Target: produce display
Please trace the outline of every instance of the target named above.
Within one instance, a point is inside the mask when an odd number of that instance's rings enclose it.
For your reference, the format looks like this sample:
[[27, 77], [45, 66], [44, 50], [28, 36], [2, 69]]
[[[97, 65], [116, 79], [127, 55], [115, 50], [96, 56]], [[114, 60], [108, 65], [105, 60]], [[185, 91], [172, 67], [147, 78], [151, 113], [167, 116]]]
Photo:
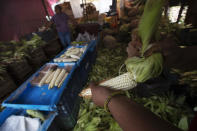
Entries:
[[67, 49], [69, 50], [66, 50], [64, 54], [63, 54], [59, 57], [54, 59], [54, 62], [75, 62], [79, 60], [82, 55], [85, 51], [87, 47], [88, 46], [85, 46], [81, 48], [73, 47]]
[[31, 82], [31, 84], [35, 85], [40, 87], [46, 84], [47, 86], [48, 84], [48, 89], [53, 89], [51, 88], [56, 87], [60, 88], [63, 83], [67, 77], [67, 76], [69, 73], [71, 68], [72, 68], [71, 66], [63, 67], [59, 67], [56, 65], [48, 65], [42, 69], [39, 73], [39, 75], [33, 78]]
[[[120, 86], [116, 89], [120, 88], [124, 89], [120, 83], [126, 78], [124, 78], [127, 73], [130, 73], [129, 78], [131, 76], [135, 79], [135, 83], [142, 83], [146, 84], [146, 81], [152, 78], [156, 78], [161, 75], [163, 68], [163, 57], [159, 49], [154, 49], [155, 45], [151, 43], [157, 43], [158, 37], [162, 34], [168, 34], [174, 31], [171, 31], [172, 28], [168, 28], [169, 23], [163, 22], [159, 24], [164, 0], [153, 1], [155, 0], [147, 0], [144, 10], [145, 10], [143, 15], [139, 23], [138, 29], [135, 29], [135, 35], [132, 34], [132, 39], [131, 43], [134, 49], [131, 51], [136, 51], [140, 48], [139, 52], [135, 54], [127, 59], [126, 52], [125, 53], [126, 48], [123, 43], [119, 44], [122, 46], [117, 46], [112, 50], [108, 48], [103, 45], [99, 45], [98, 49], [98, 53], [95, 65], [93, 67], [92, 71], [89, 76], [89, 81], [92, 82], [92, 81], [99, 82], [104, 80], [108, 80], [110, 82], [118, 78], [118, 83], [112, 83]], [[186, 72], [175, 69], [169, 69], [174, 73], [180, 77], [177, 77], [179, 84], [170, 86], [167, 92], [163, 92], [160, 94], [151, 94], [151, 96], [141, 96], [132, 90], [126, 91], [127, 96], [136, 102], [142, 105], [149, 110], [161, 118], [167, 121], [181, 129], [187, 131], [191, 122], [194, 117], [196, 109], [197, 102], [196, 101], [197, 97], [196, 96], [196, 70], [190, 72]], [[90, 131], [122, 131], [122, 130], [109, 113], [105, 112], [105, 110], [95, 105], [92, 101], [86, 98], [91, 98], [91, 91], [88, 87], [79, 94], [84, 98], [80, 106], [80, 110], [77, 124], [74, 129], [74, 131], [79, 131], [83, 130]], [[136, 3], [143, 6], [146, 0], [136, 0]], [[121, 37], [117, 34], [112, 34], [116, 38]], [[126, 64], [126, 68], [121, 68], [123, 64]], [[127, 18], [132, 20], [132, 17]], [[157, 32], [158, 28], [160, 32]], [[134, 3], [130, 4], [133, 6]], [[139, 37], [141, 39], [138, 41]]]
[[[157, 115], [161, 118], [182, 129], [186, 131], [188, 128], [189, 124], [194, 116], [194, 112], [192, 107], [186, 101], [187, 97], [184, 92], [180, 95], [170, 90], [162, 95], [155, 94], [150, 97], [143, 97], [136, 95], [132, 90], [126, 93], [131, 99], [140, 104]], [[104, 109], [97, 106], [90, 100], [85, 98], [81, 103], [80, 108], [77, 124], [74, 129], [74, 131], [79, 131], [83, 130], [90, 131], [104, 130], [111, 131], [122, 131], [122, 130], [117, 123], [110, 114], [105, 111]], [[118, 75], [119, 70], [126, 59], [126, 53], [125, 49], [126, 47], [124, 43], [120, 43], [118, 47], [113, 50], [107, 49], [101, 45], [98, 50], [98, 54], [95, 65], [94, 65], [89, 77], [89, 81], [101, 81], [110, 78], [112, 78]], [[189, 83], [194, 87], [196, 76], [196, 71], [192, 72], [188, 72], [184, 73], [179, 71], [180, 75], [181, 73], [180, 83], [184, 84]], [[126, 69], [124, 67], [120, 73], [122, 74], [126, 73]], [[192, 74], [192, 76], [188, 77], [189, 74]], [[196, 94], [195, 88], [193, 93]], [[91, 93], [87, 91], [86, 93]], [[174, 72], [178, 72], [177, 70]]]

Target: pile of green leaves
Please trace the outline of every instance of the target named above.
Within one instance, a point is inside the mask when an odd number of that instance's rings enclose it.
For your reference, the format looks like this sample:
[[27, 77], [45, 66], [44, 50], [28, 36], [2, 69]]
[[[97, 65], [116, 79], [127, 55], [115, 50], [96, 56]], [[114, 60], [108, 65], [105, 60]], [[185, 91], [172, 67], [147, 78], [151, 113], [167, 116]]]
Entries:
[[[172, 93], [165, 94], [161, 96], [154, 95], [148, 98], [144, 97], [140, 97], [135, 94], [131, 91], [129, 91], [129, 95], [131, 99], [142, 105], [163, 119], [184, 130], [187, 130], [191, 119], [192, 119], [194, 113], [191, 108], [187, 105], [185, 99], [187, 98], [184, 96], [176, 96], [176, 94]], [[84, 100], [81, 102], [79, 116], [78, 121], [73, 131], [97, 131], [99, 130], [104, 131], [122, 131], [118, 124], [114, 121], [113, 117], [109, 114], [102, 108], [98, 107], [88, 100]], [[119, 42], [119, 46], [113, 50], [108, 49], [104, 48], [101, 43], [98, 49], [98, 53], [95, 65], [94, 65], [92, 70], [89, 75], [89, 81], [93, 81], [98, 82], [108, 78], [114, 77], [118, 75], [119, 70], [121, 66], [124, 62], [127, 57], [125, 49], [127, 45]], [[122, 72], [126, 72], [126, 68], [123, 68]]]
[[[124, 60], [125, 61], [127, 57], [126, 50], [127, 44], [123, 43], [116, 43], [118, 44], [116, 48], [112, 50], [110, 49], [104, 48], [104, 47], [101, 43], [101, 45], [98, 49], [97, 57], [96, 62], [92, 69], [92, 70], [89, 75], [89, 81], [93, 81], [97, 82], [105, 79], [112, 78], [119, 75], [119, 71], [120, 67], [124, 64]], [[125, 72], [126, 72], [126, 68], [125, 70], [121, 70]]]
[[30, 41], [22, 40], [21, 43], [22, 41], [22, 46], [18, 48], [17, 47], [16, 53], [18, 53], [28, 56], [28, 53], [30, 53], [35, 49], [41, 47], [42, 47], [47, 43], [43, 41], [41, 37], [40, 37], [36, 34], [35, 33]]
[[[89, 75], [89, 82], [93, 81], [98, 82], [105, 79], [112, 78], [118, 75], [120, 69], [127, 57], [126, 50], [126, 48], [127, 44], [123, 43], [118, 43], [118, 44], [116, 48], [112, 50], [110, 49], [104, 48], [104, 44], [103, 46], [101, 42], [99, 47], [95, 64], [92, 70]], [[108, 113], [102, 108], [98, 107], [88, 100], [85, 100], [81, 103], [80, 108], [79, 117], [77, 123], [77, 124], [74, 129], [74, 131], [99, 131], [97, 130], [104, 131], [122, 131], [122, 130], [109, 113]], [[121, 72], [126, 72], [126, 68], [122, 68]]]
[[184, 130], [188, 130], [188, 126], [191, 120], [194, 116], [194, 113], [192, 109], [186, 104], [186, 98], [184, 95], [178, 96], [176, 96], [173, 92], [169, 92], [166, 94], [164, 94], [161, 96], [154, 95], [154, 96], [148, 98], [144, 97], [141, 97], [143, 98], [137, 96], [131, 92], [130, 91], [131, 99], [132, 99], [136, 101], [138, 103], [144, 105], [144, 107], [148, 109], [155, 114], [161, 118]]
[[12, 41], [8, 43], [0, 43], [0, 46], [2, 51], [0, 53], [0, 58], [3, 62], [8, 63], [9, 63], [13, 61], [23, 59], [25, 57], [30, 57], [30, 54], [33, 50], [43, 46], [46, 44], [42, 39], [42, 38], [35, 34], [34, 35], [30, 41], [22, 40], [18, 42], [14, 41]]
[[172, 72], [178, 73], [180, 75], [179, 84], [184, 85], [182, 84], [187, 84], [191, 87], [195, 87], [193, 88], [197, 87], [197, 70], [190, 71], [186, 72], [176, 69], [173, 69]]
[[112, 131], [122, 131], [122, 130], [119, 126], [111, 116], [111, 115], [102, 108], [99, 107], [95, 105], [90, 101], [89, 100], [85, 100], [81, 103], [80, 108], [79, 117], [77, 123], [77, 124], [74, 129], [74, 131], [107, 131], [105, 130]]

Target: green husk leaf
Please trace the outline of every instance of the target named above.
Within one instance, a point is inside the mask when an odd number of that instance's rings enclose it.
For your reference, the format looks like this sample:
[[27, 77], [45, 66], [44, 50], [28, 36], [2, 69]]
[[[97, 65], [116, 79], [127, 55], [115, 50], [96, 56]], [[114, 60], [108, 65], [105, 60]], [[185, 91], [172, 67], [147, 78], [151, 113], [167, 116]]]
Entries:
[[149, 79], [152, 78], [154, 78], [160, 75], [162, 71], [163, 67], [163, 58], [161, 54], [160, 53], [156, 53], [146, 58], [142, 58], [136, 57], [128, 58], [125, 62], [127, 69], [133, 76], [137, 83], [138, 82], [144, 82]]
[[141, 36], [142, 43], [143, 43], [141, 52], [142, 56], [143, 56], [148, 47], [148, 46], [150, 43], [152, 38], [154, 37], [159, 24], [162, 12], [162, 7], [164, 3], [164, 0], [147, 0], [146, 4], [145, 5], [144, 12], [140, 20], [139, 26], [138, 29], [140, 38]]
[[188, 130], [188, 120], [186, 116], [182, 117], [178, 124], [178, 127], [185, 131]]

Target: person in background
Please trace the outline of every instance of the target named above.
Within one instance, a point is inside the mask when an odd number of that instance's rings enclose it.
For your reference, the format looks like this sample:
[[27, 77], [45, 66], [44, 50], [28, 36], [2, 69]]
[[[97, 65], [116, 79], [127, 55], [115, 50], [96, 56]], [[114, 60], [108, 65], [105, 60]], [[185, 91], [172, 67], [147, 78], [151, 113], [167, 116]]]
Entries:
[[55, 24], [58, 34], [58, 35], [63, 46], [65, 48], [70, 45], [71, 42], [70, 37], [69, 25], [68, 24], [69, 18], [66, 14], [62, 12], [62, 9], [60, 5], [56, 5], [55, 7], [55, 11], [56, 13], [52, 18], [50, 22], [48, 24], [49, 27], [51, 24]]
[[123, 95], [122, 92], [118, 92], [105, 87], [94, 85], [96, 84], [92, 84], [88, 85], [90, 86], [92, 93], [92, 99], [95, 104], [101, 107], [102, 107], [106, 108], [104, 109], [110, 112], [114, 118], [118, 123], [123, 130], [124, 131], [181, 131], [181, 130], [169, 123], [161, 119], [157, 116], [132, 100]]

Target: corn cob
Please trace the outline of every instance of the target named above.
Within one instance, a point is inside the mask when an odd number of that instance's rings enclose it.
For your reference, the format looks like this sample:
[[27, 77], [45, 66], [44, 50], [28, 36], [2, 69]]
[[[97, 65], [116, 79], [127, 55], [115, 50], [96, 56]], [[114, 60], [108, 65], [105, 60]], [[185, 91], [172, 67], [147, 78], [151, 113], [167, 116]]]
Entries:
[[45, 83], [48, 84], [49, 84], [51, 80], [52, 80], [55, 73], [55, 72], [54, 70], [46, 80]]
[[57, 69], [57, 66], [53, 67], [52, 69], [48, 70], [44, 77], [43, 77], [39, 83], [39, 85], [37, 86], [41, 87], [50, 76], [53, 72], [53, 71]]
[[55, 86], [58, 86], [64, 76], [66, 72], [65, 68], [64, 70], [63, 68], [60, 73], [55, 82]]
[[55, 61], [53, 62], [73, 62], [77, 61], [77, 59], [71, 58], [57, 58], [53, 60]]
[[53, 88], [53, 87], [55, 84], [55, 82], [60, 73], [61, 69], [59, 67], [55, 72], [55, 73], [52, 80], [51, 81], [48, 87], [48, 89]]
[[[137, 84], [135, 80], [134, 80], [132, 75], [128, 72], [126, 73], [111, 79], [107, 81], [103, 82], [98, 85], [108, 87], [111, 89], [116, 90], [125, 90], [123, 91], [129, 90], [137, 86]], [[92, 95], [91, 90], [90, 88], [87, 88], [83, 90], [79, 95], [82, 97], [87, 98], [91, 98]]]
[[58, 85], [58, 87], [59, 89], [62, 85], [64, 81], [68, 75], [68, 73], [66, 73], [63, 77]]

